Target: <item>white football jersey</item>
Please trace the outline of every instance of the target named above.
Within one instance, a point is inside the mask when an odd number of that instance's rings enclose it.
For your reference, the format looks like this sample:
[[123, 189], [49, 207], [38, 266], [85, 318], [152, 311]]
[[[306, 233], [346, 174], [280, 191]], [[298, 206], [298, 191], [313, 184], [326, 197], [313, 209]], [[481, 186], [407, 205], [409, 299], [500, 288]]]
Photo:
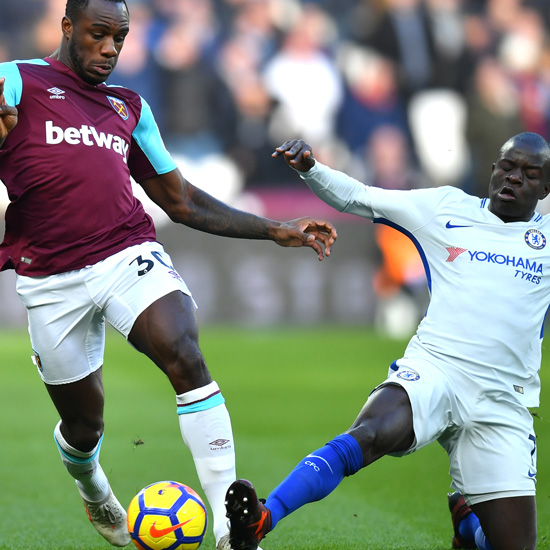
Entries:
[[540, 390], [539, 375], [544, 321], [550, 299], [550, 217], [535, 213], [530, 221], [506, 223], [488, 210], [489, 200], [471, 196], [454, 186], [406, 191], [388, 190], [367, 186], [342, 173], [317, 163], [308, 173], [299, 173], [316, 195], [338, 210], [390, 225], [408, 235], [414, 242], [423, 261], [431, 297], [427, 312], [405, 353], [405, 357], [423, 355], [435, 361], [465, 370], [496, 389], [504, 386], [515, 393], [525, 406], [538, 406]]

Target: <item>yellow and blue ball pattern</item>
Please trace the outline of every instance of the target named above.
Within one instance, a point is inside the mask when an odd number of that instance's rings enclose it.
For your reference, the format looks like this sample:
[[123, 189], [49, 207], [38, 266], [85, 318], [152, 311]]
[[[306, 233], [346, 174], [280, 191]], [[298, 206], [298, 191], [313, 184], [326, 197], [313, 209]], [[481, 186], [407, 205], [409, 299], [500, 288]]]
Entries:
[[140, 491], [132, 500], [128, 508], [127, 515], [128, 528], [133, 542], [141, 550], [196, 550], [202, 542], [205, 535], [207, 524], [207, 513], [204, 503], [198, 494], [190, 487], [174, 481], [161, 481], [149, 485]]

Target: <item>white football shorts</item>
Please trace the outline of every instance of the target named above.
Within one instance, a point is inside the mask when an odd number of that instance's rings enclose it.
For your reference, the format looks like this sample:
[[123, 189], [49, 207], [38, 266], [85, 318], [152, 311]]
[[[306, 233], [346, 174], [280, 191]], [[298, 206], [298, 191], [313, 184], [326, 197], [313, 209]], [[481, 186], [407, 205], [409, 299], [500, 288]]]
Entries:
[[34, 355], [33, 359], [44, 382], [53, 385], [73, 382], [82, 379], [103, 365], [105, 341], [105, 320], [127, 338], [137, 317], [152, 303], [171, 292], [178, 290], [190, 296], [190, 292], [182, 278], [173, 267], [170, 257], [158, 242], [146, 242], [123, 250], [98, 263], [81, 269], [48, 276], [31, 277], [18, 275], [16, 279], [17, 292], [28, 313], [29, 332]]
[[389, 384], [398, 384], [406, 390], [412, 407], [415, 442], [410, 449], [394, 456], [404, 456], [437, 440], [449, 454], [451, 486], [462, 494], [469, 505], [498, 498], [535, 495], [536, 473], [536, 441], [531, 413], [515, 395], [502, 384], [474, 377], [464, 369], [454, 368], [449, 360], [444, 360], [440, 366], [423, 358], [416, 357], [397, 360], [390, 368], [387, 379], [379, 387]]

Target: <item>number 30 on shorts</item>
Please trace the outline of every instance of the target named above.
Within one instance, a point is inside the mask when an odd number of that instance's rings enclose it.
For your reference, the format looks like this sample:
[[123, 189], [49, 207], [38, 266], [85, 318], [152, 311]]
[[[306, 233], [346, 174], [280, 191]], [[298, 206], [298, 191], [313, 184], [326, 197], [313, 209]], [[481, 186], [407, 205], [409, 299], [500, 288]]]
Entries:
[[[136, 262], [139, 269], [137, 273], [139, 277], [148, 273], [155, 265], [154, 261], [150, 259], [144, 259], [142, 255], [138, 255], [129, 265], [131, 265]], [[155, 259], [164, 266], [169, 269], [172, 274], [176, 273], [173, 266], [168, 264], [164, 261], [160, 252], [156, 251], [152, 251], [151, 254], [153, 257]]]

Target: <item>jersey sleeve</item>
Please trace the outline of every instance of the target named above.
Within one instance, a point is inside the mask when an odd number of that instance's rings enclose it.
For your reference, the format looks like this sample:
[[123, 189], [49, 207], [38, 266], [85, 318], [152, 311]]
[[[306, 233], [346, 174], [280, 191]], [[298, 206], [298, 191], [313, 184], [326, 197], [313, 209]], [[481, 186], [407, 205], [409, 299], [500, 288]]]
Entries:
[[22, 94], [22, 78], [17, 64], [13, 62], [7, 62], [3, 63], [0, 63], [0, 77], [5, 77], [4, 90], [4, 95], [6, 104], [12, 106], [17, 106], [20, 102]]
[[141, 98], [142, 106], [140, 119], [132, 135], [132, 143], [129, 160], [129, 165], [131, 173], [135, 180], [139, 182], [151, 177], [167, 173], [175, 169], [177, 166], [170, 154], [167, 150], [161, 136], [150, 107], [145, 100]]
[[317, 196], [334, 208], [342, 212], [364, 217], [373, 221], [389, 221], [407, 229], [413, 231], [425, 225], [436, 213], [440, 203], [445, 200], [449, 193], [448, 187], [414, 190], [388, 190], [366, 185], [343, 173], [328, 167], [317, 161], [315, 165], [306, 173], [300, 173], [300, 176]]

